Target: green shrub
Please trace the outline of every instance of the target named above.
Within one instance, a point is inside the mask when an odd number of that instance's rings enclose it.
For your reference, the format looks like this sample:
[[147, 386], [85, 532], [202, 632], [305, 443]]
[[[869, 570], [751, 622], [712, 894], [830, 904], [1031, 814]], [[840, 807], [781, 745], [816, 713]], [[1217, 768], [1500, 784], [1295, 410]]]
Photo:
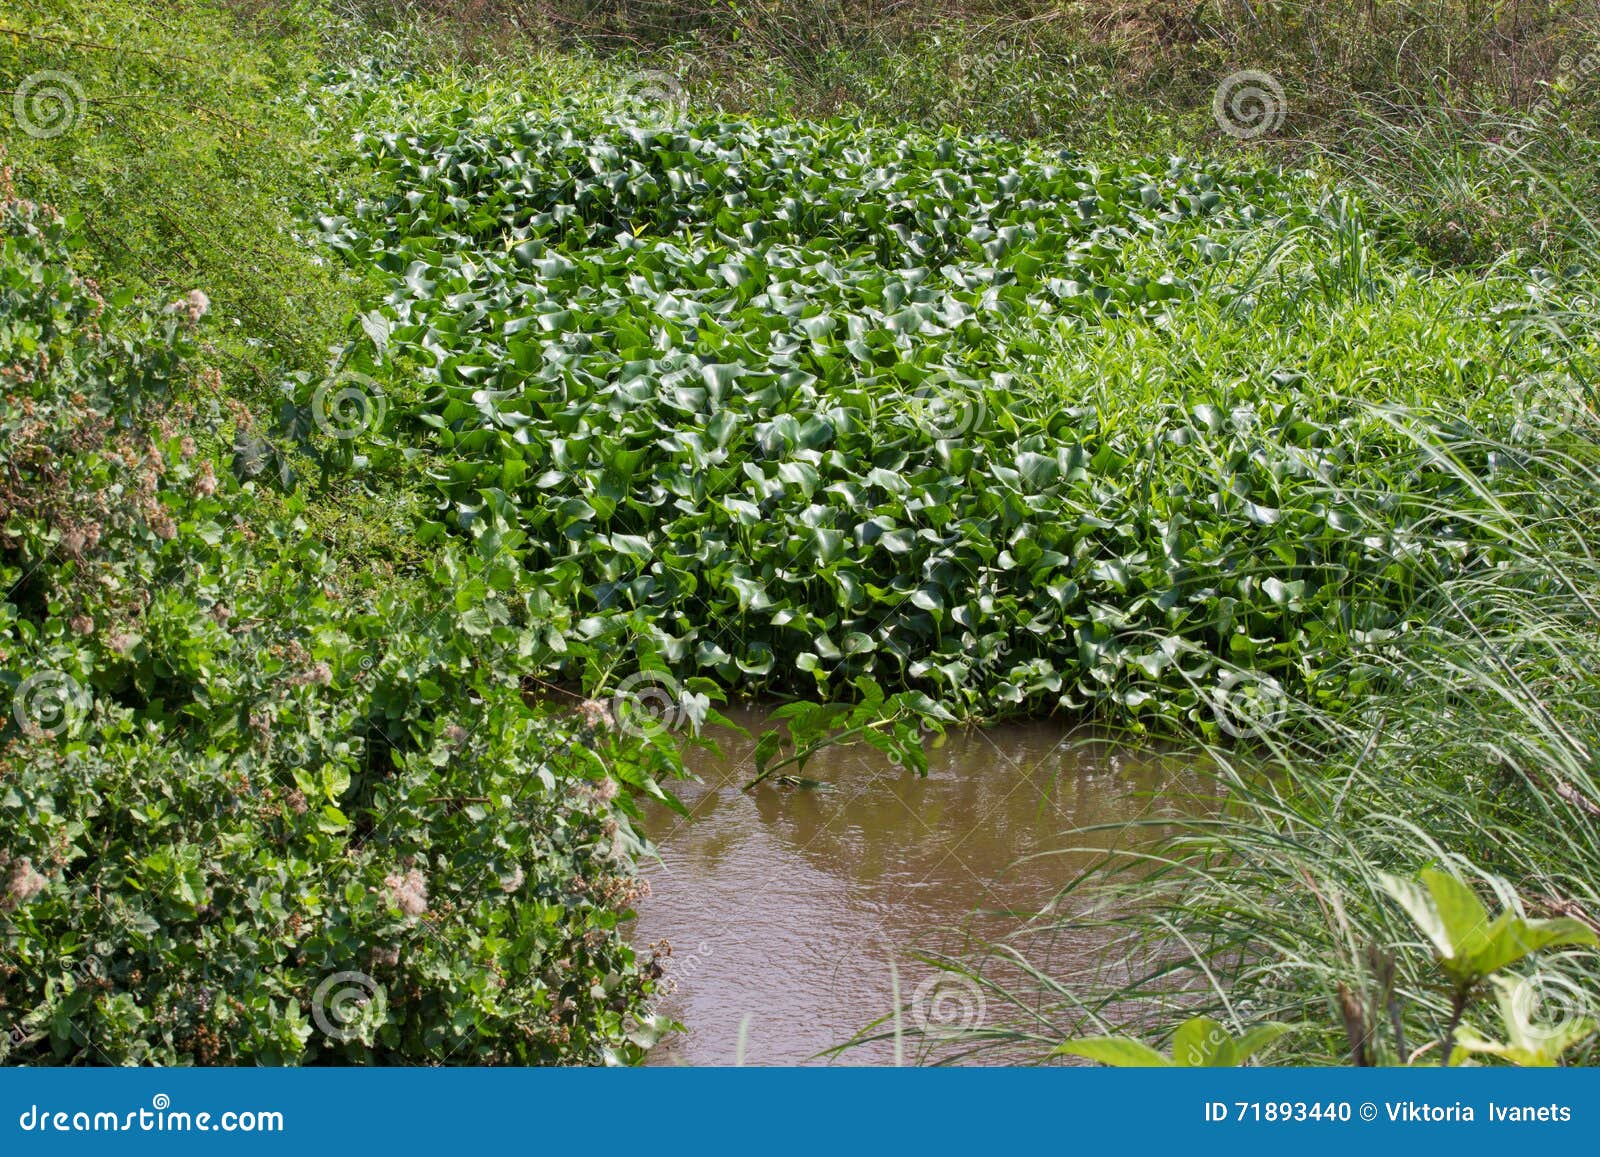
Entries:
[[631, 873], [633, 792], [661, 793], [652, 776], [674, 770], [660, 749], [542, 713], [524, 698], [519, 663], [537, 629], [512, 569], [487, 549], [438, 550], [432, 569], [378, 589], [341, 569], [287, 502], [236, 476], [210, 447], [250, 437], [249, 412], [220, 399], [195, 344], [201, 294], [154, 313], [100, 292], [67, 263], [68, 222], [6, 193], [0, 212], [0, 478], [0, 647], [7, 712], [0, 738], [0, 913], [0, 1055], [24, 1063], [594, 1062], [638, 1060], [654, 1029], [640, 1020], [657, 970], [618, 935], [640, 886]]
[[328, 198], [341, 179], [336, 110], [306, 99], [321, 88], [307, 82], [322, 69], [317, 31], [323, 5], [295, 2], [264, 6], [250, 23], [241, 8], [195, 0], [152, 6], [120, 0], [20, 0], [7, 6], [0, 43], [0, 86], [18, 92], [0, 109], [9, 159], [21, 195], [80, 216], [84, 243], [80, 258], [108, 289], [129, 288], [153, 298], [177, 295], [199, 284], [211, 296], [213, 312], [206, 336], [231, 395], [267, 397], [279, 366], [318, 367], [356, 299], [359, 278], [321, 257], [303, 242], [306, 210]]

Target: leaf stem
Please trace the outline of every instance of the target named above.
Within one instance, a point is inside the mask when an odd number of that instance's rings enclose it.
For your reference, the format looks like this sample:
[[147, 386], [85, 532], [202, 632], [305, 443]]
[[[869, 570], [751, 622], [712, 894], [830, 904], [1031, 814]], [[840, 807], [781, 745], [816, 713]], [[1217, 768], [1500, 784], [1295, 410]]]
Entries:
[[794, 752], [763, 770], [755, 777], [742, 786], [741, 791], [748, 792], [785, 767], [802, 762], [823, 748], [843, 741], [853, 736], [891, 724], [898, 719], [897, 715], [853, 726], [802, 747], [797, 747]]
[[1464, 985], [1458, 985], [1453, 992], [1451, 1016], [1441, 1040], [1441, 1067], [1450, 1067], [1456, 1034], [1471, 996], [1473, 984]]

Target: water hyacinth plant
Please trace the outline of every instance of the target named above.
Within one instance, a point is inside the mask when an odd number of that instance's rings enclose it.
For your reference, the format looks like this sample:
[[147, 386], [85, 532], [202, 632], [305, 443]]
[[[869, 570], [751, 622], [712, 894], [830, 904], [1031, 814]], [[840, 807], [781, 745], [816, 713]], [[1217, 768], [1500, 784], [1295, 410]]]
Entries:
[[[703, 677], [739, 694], [849, 695], [858, 676], [949, 702], [962, 717], [1064, 711], [1240, 730], [1347, 656], [1349, 640], [1404, 629], [1407, 591], [1423, 575], [1494, 564], [1469, 519], [1441, 529], [1429, 511], [1459, 486], [1379, 410], [1376, 374], [1340, 381], [1291, 344], [1234, 381], [1203, 375], [1114, 394], [1115, 342], [1226, 317], [1242, 342], [1298, 312], [1371, 301], [1381, 280], [1406, 293], [1404, 267], [1381, 273], [1357, 204], [1318, 202], [1283, 179], [1185, 165], [1109, 167], [983, 139], [881, 133], [850, 122], [811, 126], [715, 121], [650, 127], [573, 117], [553, 122], [502, 110], [373, 133], [370, 154], [388, 186], [347, 215], [324, 220], [324, 236], [352, 261], [392, 276], [386, 302], [365, 316], [348, 364], [400, 387], [385, 436], [432, 447], [440, 533], [491, 525], [547, 591], [546, 657], [553, 670], [594, 681], [606, 669], [594, 656], [638, 652], [682, 679]], [[1465, 398], [1485, 389], [1506, 343], [1539, 356], [1508, 293], [1491, 329], [1459, 327], [1415, 352], [1385, 346], [1412, 397]], [[1041, 384], [1056, 367], [1106, 356], [1070, 393]], [[1354, 496], [1398, 479], [1377, 518]]]

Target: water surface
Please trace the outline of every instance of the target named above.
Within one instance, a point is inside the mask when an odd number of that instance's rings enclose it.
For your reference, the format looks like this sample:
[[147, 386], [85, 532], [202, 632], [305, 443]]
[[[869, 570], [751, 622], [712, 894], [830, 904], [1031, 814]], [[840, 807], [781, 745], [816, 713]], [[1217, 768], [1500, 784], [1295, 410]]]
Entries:
[[[808, 763], [804, 775], [830, 783], [828, 791], [761, 787], [746, 795], [739, 786], [754, 775], [748, 738], [718, 734], [721, 756], [698, 752], [688, 761], [704, 782], [677, 785], [676, 792], [692, 812], [688, 820], [663, 808], [651, 810], [645, 827], [659, 846], [660, 862], [641, 865], [653, 892], [640, 906], [634, 939], [641, 944], [667, 939], [673, 947], [665, 1012], [690, 1027], [653, 1050], [651, 1064], [828, 1064], [816, 1055], [850, 1038], [895, 1007], [896, 975], [902, 1002], [922, 994], [913, 1012], [946, 1023], [970, 1023], [999, 1013], [956, 985], [935, 984], [934, 969], [911, 956], [917, 950], [951, 950], [961, 925], [999, 936], [1017, 926], [1017, 912], [1035, 912], [1093, 853], [1035, 856], [1067, 846], [1128, 846], [1128, 835], [1066, 833], [1084, 826], [1184, 814], [1183, 765], [1170, 758], [1131, 754], [1054, 723], [1034, 723], [952, 734], [931, 754], [928, 777], [916, 778], [868, 747], [831, 748]], [[895, 1059], [891, 1041], [852, 1048], [832, 1063], [881, 1064]], [[759, 712], [727, 712], [754, 734], [761, 729]], [[1063, 958], [1058, 944], [1052, 968], [1072, 967], [1073, 945]], [[1081, 945], [1086, 965], [1100, 943]]]

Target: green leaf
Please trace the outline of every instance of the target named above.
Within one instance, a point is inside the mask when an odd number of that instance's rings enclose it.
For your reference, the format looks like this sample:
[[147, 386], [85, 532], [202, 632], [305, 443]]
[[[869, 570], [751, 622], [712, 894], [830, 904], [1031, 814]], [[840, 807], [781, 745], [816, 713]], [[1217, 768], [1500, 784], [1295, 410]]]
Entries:
[[1380, 883], [1389, 896], [1404, 909], [1425, 936], [1430, 940], [1441, 957], [1448, 958], [1454, 953], [1454, 944], [1430, 892], [1416, 881], [1385, 874], [1380, 876]]
[[1256, 1053], [1279, 1039], [1295, 1030], [1295, 1026], [1280, 1022], [1263, 1022], [1249, 1028], [1235, 1039], [1235, 1063], [1242, 1064]]
[[1173, 1062], [1152, 1048], [1130, 1038], [1109, 1036], [1078, 1038], [1066, 1041], [1051, 1051], [1050, 1056], [1073, 1055], [1083, 1057], [1114, 1067], [1172, 1067]]
[[1234, 1051], [1231, 1036], [1221, 1024], [1212, 1018], [1200, 1016], [1184, 1021], [1175, 1032], [1173, 1040], [1172, 1064], [1184, 1067], [1228, 1067], [1234, 1064]]
[[1584, 924], [1569, 918], [1526, 920], [1508, 912], [1502, 914], [1488, 930], [1482, 945], [1463, 956], [1462, 966], [1476, 975], [1489, 975], [1515, 963], [1532, 953], [1548, 947], [1569, 946], [1597, 946], [1597, 935]]
[[1452, 957], [1468, 956], [1479, 950], [1488, 940], [1490, 919], [1486, 909], [1469, 886], [1450, 874], [1432, 869], [1422, 871], [1421, 876], [1429, 891], [1446, 939], [1451, 947], [1445, 955]]

